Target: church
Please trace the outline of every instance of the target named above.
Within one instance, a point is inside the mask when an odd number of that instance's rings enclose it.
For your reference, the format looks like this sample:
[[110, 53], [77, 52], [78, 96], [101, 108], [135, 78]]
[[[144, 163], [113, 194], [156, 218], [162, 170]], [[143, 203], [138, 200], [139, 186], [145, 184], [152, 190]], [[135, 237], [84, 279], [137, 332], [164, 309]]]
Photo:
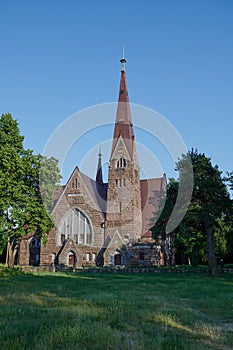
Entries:
[[120, 60], [121, 66], [119, 93], [108, 173], [108, 183], [104, 183], [103, 179], [101, 159], [101, 152], [98, 156], [95, 180], [84, 174], [76, 166], [65, 186], [61, 186], [51, 213], [56, 226], [48, 233], [47, 244], [43, 245], [36, 236], [23, 237], [19, 243], [18, 260], [18, 265], [51, 266], [58, 265], [64, 267], [74, 267], [81, 268], [89, 266], [154, 266], [163, 265], [163, 253], [152, 237], [151, 228], [151, 221], [159, 207], [159, 203], [166, 189], [166, 177], [165, 173], [161, 178], [146, 179], [140, 180], [140, 166], [138, 160], [134, 130], [129, 101], [125, 67], [126, 61], [124, 57]]

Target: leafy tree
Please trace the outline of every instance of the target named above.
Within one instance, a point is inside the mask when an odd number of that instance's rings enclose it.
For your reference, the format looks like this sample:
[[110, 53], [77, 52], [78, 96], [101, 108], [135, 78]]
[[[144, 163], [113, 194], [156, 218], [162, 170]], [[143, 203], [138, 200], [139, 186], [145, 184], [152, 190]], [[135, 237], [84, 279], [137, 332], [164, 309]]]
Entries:
[[0, 119], [0, 238], [1, 246], [7, 243], [7, 252], [6, 261], [9, 267], [13, 267], [16, 250], [19, 240], [23, 236], [36, 233], [38, 237], [45, 237], [46, 232], [50, 231], [54, 224], [43, 203], [40, 192], [40, 172], [41, 156], [34, 155], [32, 150], [25, 150], [23, 146], [23, 141], [24, 137], [20, 135], [18, 124], [16, 120], [14, 120], [10, 114], [3, 114]]
[[187, 260], [189, 265], [195, 266], [201, 263], [206, 263], [207, 259], [206, 257], [206, 253], [205, 238], [203, 234], [199, 229], [192, 226], [188, 226], [188, 224], [185, 217], [176, 230], [175, 239], [175, 250], [178, 256], [180, 256], [184, 264]]
[[[211, 159], [202, 154], [198, 153], [196, 149], [188, 153], [192, 161], [194, 177], [194, 184], [192, 200], [184, 220], [188, 227], [193, 227], [204, 234], [206, 239], [207, 256], [210, 273], [214, 276], [217, 274], [217, 267], [215, 254], [214, 237], [214, 232], [219, 226], [219, 220], [226, 220], [231, 216], [232, 210], [232, 203], [225, 183], [221, 171], [219, 171], [218, 166], [213, 166], [211, 163]], [[182, 159], [177, 164], [177, 170], [181, 171], [184, 169], [187, 155], [184, 155]]]
[[54, 205], [54, 199], [56, 195], [56, 194], [60, 189], [60, 185], [59, 185], [61, 178], [60, 171], [59, 173], [58, 161], [55, 157], [48, 158], [44, 156], [40, 155], [38, 156], [40, 164], [39, 180], [42, 199], [44, 204], [50, 213]]

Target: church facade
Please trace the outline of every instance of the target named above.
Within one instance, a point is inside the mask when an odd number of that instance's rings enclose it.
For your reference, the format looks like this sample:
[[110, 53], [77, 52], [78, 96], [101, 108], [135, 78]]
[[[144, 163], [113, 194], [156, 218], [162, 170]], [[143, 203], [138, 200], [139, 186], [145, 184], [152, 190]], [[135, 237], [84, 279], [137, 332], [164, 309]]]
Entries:
[[125, 65], [126, 61], [123, 57], [121, 61], [122, 66], [121, 70], [119, 94], [108, 174], [108, 183], [103, 182], [101, 159], [101, 154], [99, 154], [96, 177], [95, 181], [83, 173], [76, 166], [65, 186], [61, 187], [60, 192], [51, 213], [56, 225], [48, 235], [45, 247], [36, 236], [22, 238], [19, 245], [18, 260], [18, 265], [39, 265], [43, 266], [54, 265], [83, 267], [88, 266], [150, 266], [163, 264], [163, 254], [152, 238], [151, 231], [151, 220], [158, 209], [159, 202], [166, 188], [166, 178], [165, 173], [161, 178], [147, 179], [140, 180], [140, 167], [138, 159], [133, 124], [130, 108], [126, 78]]

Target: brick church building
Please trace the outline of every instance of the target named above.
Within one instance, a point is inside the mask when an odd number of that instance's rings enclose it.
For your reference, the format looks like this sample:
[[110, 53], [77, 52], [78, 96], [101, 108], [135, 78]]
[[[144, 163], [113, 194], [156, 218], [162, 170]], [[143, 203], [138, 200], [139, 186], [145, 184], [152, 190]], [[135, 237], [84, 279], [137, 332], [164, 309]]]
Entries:
[[138, 160], [135, 138], [129, 102], [125, 68], [126, 59], [122, 58], [121, 62], [122, 66], [121, 70], [119, 94], [108, 174], [108, 183], [103, 182], [101, 159], [101, 154], [99, 154], [96, 177], [95, 181], [83, 173], [76, 166], [65, 186], [62, 186], [58, 197], [51, 213], [55, 222], [55, 226], [48, 236], [47, 244], [44, 246], [36, 236], [22, 238], [19, 245], [18, 260], [19, 265], [36, 265], [46, 266], [56, 264], [63, 266], [74, 266], [78, 267], [91, 266], [150, 266], [163, 264], [163, 254], [159, 245], [155, 245], [150, 229], [151, 220], [158, 209], [159, 202], [166, 188], [166, 177], [140, 180], [140, 168]]

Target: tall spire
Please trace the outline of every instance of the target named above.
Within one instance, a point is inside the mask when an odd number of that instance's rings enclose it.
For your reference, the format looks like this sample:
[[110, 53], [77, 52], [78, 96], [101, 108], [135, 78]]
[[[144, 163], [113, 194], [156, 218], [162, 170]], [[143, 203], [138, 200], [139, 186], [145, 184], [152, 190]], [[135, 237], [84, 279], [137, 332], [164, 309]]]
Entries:
[[103, 184], [103, 180], [102, 167], [102, 160], [101, 147], [99, 148], [98, 161], [97, 169], [96, 178], [96, 182], [99, 184]]
[[117, 111], [114, 131], [112, 149], [112, 154], [114, 150], [117, 142], [117, 141], [120, 136], [124, 139], [126, 146], [131, 157], [133, 156], [133, 147], [134, 133], [131, 115], [129, 101], [127, 84], [126, 79], [125, 65], [126, 61], [124, 57], [124, 49], [123, 51], [123, 57], [120, 61], [122, 65], [121, 71], [120, 84]]

